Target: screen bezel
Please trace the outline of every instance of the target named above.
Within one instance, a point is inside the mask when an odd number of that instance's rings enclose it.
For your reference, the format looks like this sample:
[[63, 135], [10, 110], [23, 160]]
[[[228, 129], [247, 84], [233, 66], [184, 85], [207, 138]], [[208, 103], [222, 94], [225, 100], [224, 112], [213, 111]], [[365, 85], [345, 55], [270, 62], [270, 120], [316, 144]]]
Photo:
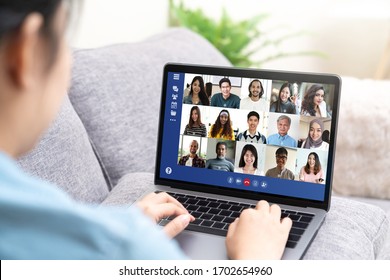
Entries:
[[[322, 209], [328, 211], [330, 206], [330, 198], [332, 186], [335, 152], [335, 146], [337, 135], [338, 116], [340, 99], [341, 83], [341, 79], [338, 75], [332, 74], [284, 71], [265, 70], [231, 67], [225, 67], [202, 65], [196, 65], [169, 63], [164, 66], [159, 122], [157, 150], [155, 169], [154, 183], [158, 185], [164, 185], [179, 189], [203, 192], [256, 200], [264, 199], [273, 203], [285, 204], [303, 207], [310, 207]], [[160, 174], [162, 150], [162, 146], [164, 119], [164, 113], [166, 109], [165, 101], [167, 92], [168, 76], [168, 72], [184, 73], [182, 74], [190, 73], [206, 75], [232, 76], [250, 78], [261, 78], [273, 80], [279, 80], [328, 84], [332, 84], [335, 86], [331, 122], [331, 135], [330, 140], [326, 182], [324, 201], [319, 201], [278, 195], [268, 194], [242, 190], [231, 189], [223, 187], [209, 186], [203, 184], [180, 181], [171, 179], [161, 178]]]

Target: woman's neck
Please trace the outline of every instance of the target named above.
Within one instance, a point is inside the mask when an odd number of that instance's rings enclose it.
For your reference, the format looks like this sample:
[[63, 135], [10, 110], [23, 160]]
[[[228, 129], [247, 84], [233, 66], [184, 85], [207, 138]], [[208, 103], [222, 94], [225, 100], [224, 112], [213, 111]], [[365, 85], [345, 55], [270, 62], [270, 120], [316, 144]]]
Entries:
[[252, 166], [254, 165], [245, 165], [243, 168], [244, 173], [247, 173], [252, 172], [256, 170], [257, 169]]
[[192, 93], [192, 102], [193, 104], [197, 104], [200, 100], [199, 95], [198, 93]]

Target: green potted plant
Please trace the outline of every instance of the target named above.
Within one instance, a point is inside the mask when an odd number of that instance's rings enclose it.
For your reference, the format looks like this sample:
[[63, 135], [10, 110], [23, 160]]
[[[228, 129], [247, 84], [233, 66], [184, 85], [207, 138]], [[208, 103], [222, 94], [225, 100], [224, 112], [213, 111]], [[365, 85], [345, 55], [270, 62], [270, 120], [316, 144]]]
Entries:
[[[308, 34], [304, 32], [297, 32], [270, 39], [266, 32], [260, 29], [260, 24], [270, 16], [266, 14], [260, 14], [251, 18], [235, 22], [223, 7], [222, 11], [222, 15], [220, 19], [216, 20], [209, 17], [200, 9], [192, 10], [184, 6], [182, 1], [176, 4], [174, 0], [170, 0], [169, 16], [170, 26], [183, 26], [201, 35], [222, 52], [225, 56], [234, 66], [245, 67], [261, 67], [264, 62], [285, 57], [303, 55], [312, 55], [324, 57], [324, 54], [316, 51], [282, 52], [278, 48], [282, 42], [286, 40]], [[275, 51], [271, 54], [256, 60], [253, 55], [271, 47]], [[258, 45], [254, 46], [254, 42], [258, 42]]]

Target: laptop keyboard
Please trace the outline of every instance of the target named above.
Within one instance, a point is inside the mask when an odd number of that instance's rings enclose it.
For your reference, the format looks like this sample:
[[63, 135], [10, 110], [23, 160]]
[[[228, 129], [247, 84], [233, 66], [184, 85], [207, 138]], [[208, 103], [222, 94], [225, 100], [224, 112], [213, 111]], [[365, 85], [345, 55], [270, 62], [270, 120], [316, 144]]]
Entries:
[[[226, 236], [229, 225], [236, 219], [245, 208], [255, 208], [254, 204], [239, 203], [235, 202], [190, 195], [169, 192], [167, 193], [175, 198], [188, 210], [190, 214], [196, 218], [193, 222], [190, 223], [186, 229], [189, 230], [208, 233], [222, 236]], [[315, 215], [309, 213], [299, 212], [282, 209], [282, 218], [286, 217], [290, 217], [293, 222], [292, 228], [289, 235], [286, 247], [294, 248]], [[159, 223], [161, 226], [165, 225], [174, 217], [168, 217], [163, 219]]]

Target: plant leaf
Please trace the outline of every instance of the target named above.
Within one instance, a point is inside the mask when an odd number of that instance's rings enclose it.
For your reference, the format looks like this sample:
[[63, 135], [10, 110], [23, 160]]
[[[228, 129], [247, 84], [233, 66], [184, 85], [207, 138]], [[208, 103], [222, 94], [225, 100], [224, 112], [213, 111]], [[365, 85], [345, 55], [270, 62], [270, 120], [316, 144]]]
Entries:
[[[287, 53], [281, 52], [268, 56], [258, 61], [254, 61], [250, 58], [255, 54], [258, 53], [271, 46], [277, 49], [284, 41], [302, 36], [307, 35], [307, 32], [301, 31], [293, 32], [274, 38], [269, 38], [268, 34], [272, 34], [268, 28], [267, 32], [262, 32], [259, 27], [269, 16], [268, 14], [259, 14], [251, 18], [235, 22], [223, 7], [221, 17], [218, 21], [208, 17], [201, 9], [192, 10], [185, 7], [182, 0], [176, 5], [173, 0], [170, 0], [169, 19], [170, 26], [183, 26], [201, 35], [217, 48], [233, 65], [245, 67], [258, 66], [266, 62], [277, 59], [290, 56], [312, 56], [325, 57], [324, 53], [313, 51], [309, 51], [291, 52]], [[253, 42], [260, 42], [254, 46]]]

